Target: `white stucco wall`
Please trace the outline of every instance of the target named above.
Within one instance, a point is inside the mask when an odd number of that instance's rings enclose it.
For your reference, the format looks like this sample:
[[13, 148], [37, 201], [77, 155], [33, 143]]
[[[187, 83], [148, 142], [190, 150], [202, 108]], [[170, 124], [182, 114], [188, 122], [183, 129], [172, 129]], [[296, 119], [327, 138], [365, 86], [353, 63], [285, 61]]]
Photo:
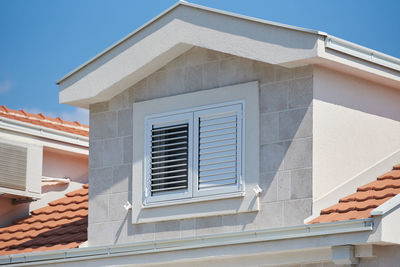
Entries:
[[[381, 161], [400, 149], [400, 90], [384, 86], [359, 78], [325, 68], [314, 66], [313, 131], [313, 203], [323, 198], [337, 187], [347, 182], [372, 166]], [[368, 177], [361, 185], [371, 181], [377, 177]], [[341, 197], [340, 192], [334, 192], [336, 201]]]
[[30, 206], [30, 211], [46, 206], [51, 201], [64, 197], [66, 193], [81, 188], [82, 185], [88, 183], [88, 155], [83, 155], [60, 150], [52, 149], [44, 147], [43, 152], [43, 164], [42, 175], [47, 177], [62, 178], [68, 177], [70, 180], [70, 184], [60, 184], [56, 185], [52, 184], [42, 184], [42, 192], [41, 199], [38, 201], [32, 202]]

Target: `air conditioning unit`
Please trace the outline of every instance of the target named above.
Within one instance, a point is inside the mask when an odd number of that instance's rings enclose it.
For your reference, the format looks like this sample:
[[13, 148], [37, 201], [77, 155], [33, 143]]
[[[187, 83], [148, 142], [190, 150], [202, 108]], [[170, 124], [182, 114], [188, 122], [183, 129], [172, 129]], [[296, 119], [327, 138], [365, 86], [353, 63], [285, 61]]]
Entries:
[[38, 199], [41, 195], [41, 187], [43, 147], [35, 144], [27, 144], [13, 141], [8, 139], [0, 138], [0, 194], [7, 197], [7, 196], [15, 198], [22, 197]]

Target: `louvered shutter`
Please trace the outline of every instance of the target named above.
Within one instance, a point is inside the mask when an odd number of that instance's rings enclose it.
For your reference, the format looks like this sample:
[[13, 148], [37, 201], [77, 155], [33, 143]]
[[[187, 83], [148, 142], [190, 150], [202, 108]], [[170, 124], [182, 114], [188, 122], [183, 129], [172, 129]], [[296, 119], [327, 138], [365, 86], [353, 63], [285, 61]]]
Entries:
[[27, 157], [27, 148], [9, 144], [4, 143], [0, 143], [0, 187], [8, 188], [12, 189], [21, 190], [26, 190], [26, 185]]
[[235, 104], [233, 105], [208, 109], [194, 112], [194, 126], [195, 130], [194, 151], [194, 161], [195, 181], [194, 196], [200, 196], [230, 192], [234, 192], [240, 190], [241, 172], [242, 128], [242, 104]]
[[192, 113], [190, 113], [152, 119], [148, 120], [147, 131], [148, 136], [147, 159], [148, 170], [147, 181], [147, 196], [150, 201], [158, 201], [191, 196], [192, 177], [191, 173], [192, 159], [192, 135]]

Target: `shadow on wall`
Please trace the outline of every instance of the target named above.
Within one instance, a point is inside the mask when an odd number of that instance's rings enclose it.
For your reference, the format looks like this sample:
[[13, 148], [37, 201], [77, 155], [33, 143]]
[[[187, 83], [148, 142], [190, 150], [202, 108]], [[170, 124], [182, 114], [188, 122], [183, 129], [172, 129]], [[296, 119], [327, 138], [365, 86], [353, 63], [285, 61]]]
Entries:
[[0, 227], [3, 227], [11, 225], [15, 221], [25, 217], [29, 215], [29, 203], [23, 203], [16, 205], [12, 204], [12, 199], [10, 198], [0, 198]]

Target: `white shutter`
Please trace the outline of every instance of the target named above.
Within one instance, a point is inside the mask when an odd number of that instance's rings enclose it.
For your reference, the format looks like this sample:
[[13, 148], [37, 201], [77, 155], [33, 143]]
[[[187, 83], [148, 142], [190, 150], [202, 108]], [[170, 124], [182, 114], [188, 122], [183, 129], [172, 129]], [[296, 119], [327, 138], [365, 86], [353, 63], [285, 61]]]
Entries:
[[194, 134], [195, 138], [194, 143], [194, 174], [195, 178], [194, 185], [195, 187], [193, 192], [194, 196], [200, 196], [231, 192], [235, 192], [240, 190], [241, 182], [241, 161], [242, 139], [242, 104], [234, 104], [232, 105], [207, 109], [194, 112]]
[[146, 147], [147, 154], [146, 161], [147, 168], [146, 183], [146, 194], [149, 202], [166, 200], [187, 197], [191, 197], [192, 179], [191, 171], [192, 169], [192, 127], [193, 117], [192, 113], [186, 113], [177, 115], [149, 119], [146, 126], [146, 138], [147, 142]]
[[4, 143], [0, 143], [0, 187], [8, 188], [17, 190], [21, 190], [25, 191], [26, 187], [27, 167], [27, 148], [25, 147], [18, 146]]

